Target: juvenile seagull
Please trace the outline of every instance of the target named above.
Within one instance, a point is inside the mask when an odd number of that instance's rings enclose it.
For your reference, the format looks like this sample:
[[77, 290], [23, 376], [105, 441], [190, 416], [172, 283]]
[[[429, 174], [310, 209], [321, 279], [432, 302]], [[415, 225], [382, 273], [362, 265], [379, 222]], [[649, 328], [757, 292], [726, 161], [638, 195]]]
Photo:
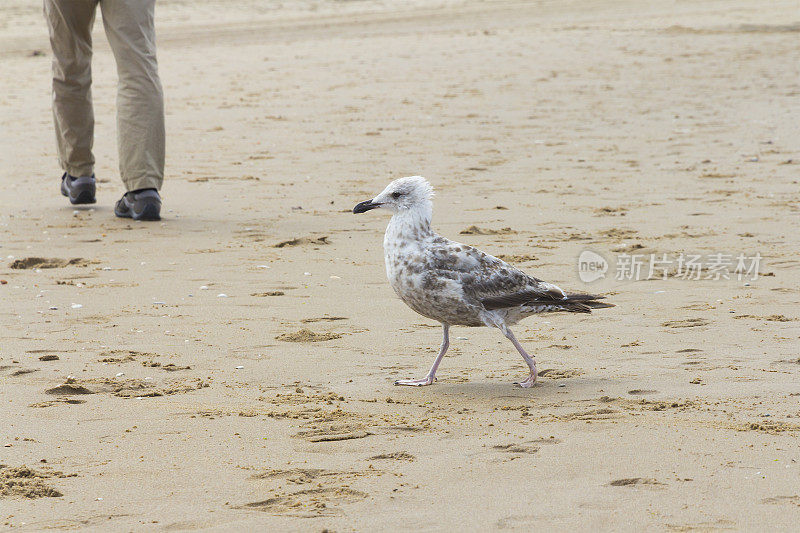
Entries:
[[470, 246], [451, 241], [438, 235], [431, 228], [433, 188], [422, 176], [399, 178], [390, 184], [377, 197], [357, 204], [352, 210], [356, 215], [379, 207], [393, 213], [384, 237], [384, 255], [388, 279], [395, 292], [415, 312], [442, 323], [443, 341], [439, 352], [429, 372], [424, 378], [397, 380], [395, 385], [425, 386], [434, 383], [437, 369], [449, 346], [449, 329], [451, 325], [496, 327], [511, 341], [529, 367], [529, 377], [516, 384], [527, 389], [535, 383], [537, 372], [534, 359], [524, 350], [508, 327], [533, 314], [559, 311], [589, 313], [592, 308], [614, 307], [598, 301], [602, 296], [565, 293], [561, 288], [528, 275], [499, 259]]

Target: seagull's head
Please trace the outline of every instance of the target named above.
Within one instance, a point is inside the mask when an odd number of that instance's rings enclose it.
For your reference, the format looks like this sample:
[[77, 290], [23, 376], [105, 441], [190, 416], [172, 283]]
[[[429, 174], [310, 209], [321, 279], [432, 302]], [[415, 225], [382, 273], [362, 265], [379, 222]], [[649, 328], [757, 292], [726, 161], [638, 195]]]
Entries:
[[393, 213], [399, 213], [405, 211], [418, 210], [429, 213], [431, 209], [431, 201], [434, 193], [433, 188], [426, 179], [420, 176], [412, 176], [397, 179], [393, 181], [378, 195], [372, 199], [357, 204], [352, 210], [356, 214], [379, 208], [387, 209]]

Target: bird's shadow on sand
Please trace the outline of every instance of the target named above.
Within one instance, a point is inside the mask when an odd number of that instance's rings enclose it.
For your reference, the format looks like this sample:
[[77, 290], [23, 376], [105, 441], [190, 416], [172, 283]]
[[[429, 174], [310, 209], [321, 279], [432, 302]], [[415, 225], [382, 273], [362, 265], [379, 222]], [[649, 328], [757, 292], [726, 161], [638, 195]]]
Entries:
[[[565, 394], [590, 397], [596, 397], [598, 389], [609, 385], [609, 378], [597, 378], [581, 376], [580, 378], [555, 380], [547, 379], [540, 380], [531, 388], [522, 388], [511, 382], [482, 381], [450, 383], [441, 381], [426, 387], [393, 386], [394, 391], [411, 395], [418, 393], [424, 394], [426, 399], [438, 397], [447, 398], [454, 398], [467, 396], [474, 399], [496, 399], [519, 398], [542, 399], [563, 398]], [[525, 379], [523, 374], [519, 379]]]

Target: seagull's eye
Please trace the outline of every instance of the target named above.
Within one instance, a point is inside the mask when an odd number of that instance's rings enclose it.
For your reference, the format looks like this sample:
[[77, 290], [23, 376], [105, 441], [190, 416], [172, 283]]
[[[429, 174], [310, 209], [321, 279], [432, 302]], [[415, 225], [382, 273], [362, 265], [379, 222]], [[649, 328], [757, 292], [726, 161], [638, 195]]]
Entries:
[[390, 194], [393, 199], [397, 199], [401, 197], [401, 193], [399, 192], [394, 192]]

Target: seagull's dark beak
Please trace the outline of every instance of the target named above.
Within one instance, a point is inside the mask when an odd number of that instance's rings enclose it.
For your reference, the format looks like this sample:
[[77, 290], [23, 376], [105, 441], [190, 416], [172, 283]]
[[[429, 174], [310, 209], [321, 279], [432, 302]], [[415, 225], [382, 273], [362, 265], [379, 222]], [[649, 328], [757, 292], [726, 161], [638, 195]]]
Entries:
[[371, 200], [367, 200], [359, 203], [353, 208], [353, 213], [356, 214], [363, 213], [379, 207], [383, 204], [379, 203], [375, 203]]

